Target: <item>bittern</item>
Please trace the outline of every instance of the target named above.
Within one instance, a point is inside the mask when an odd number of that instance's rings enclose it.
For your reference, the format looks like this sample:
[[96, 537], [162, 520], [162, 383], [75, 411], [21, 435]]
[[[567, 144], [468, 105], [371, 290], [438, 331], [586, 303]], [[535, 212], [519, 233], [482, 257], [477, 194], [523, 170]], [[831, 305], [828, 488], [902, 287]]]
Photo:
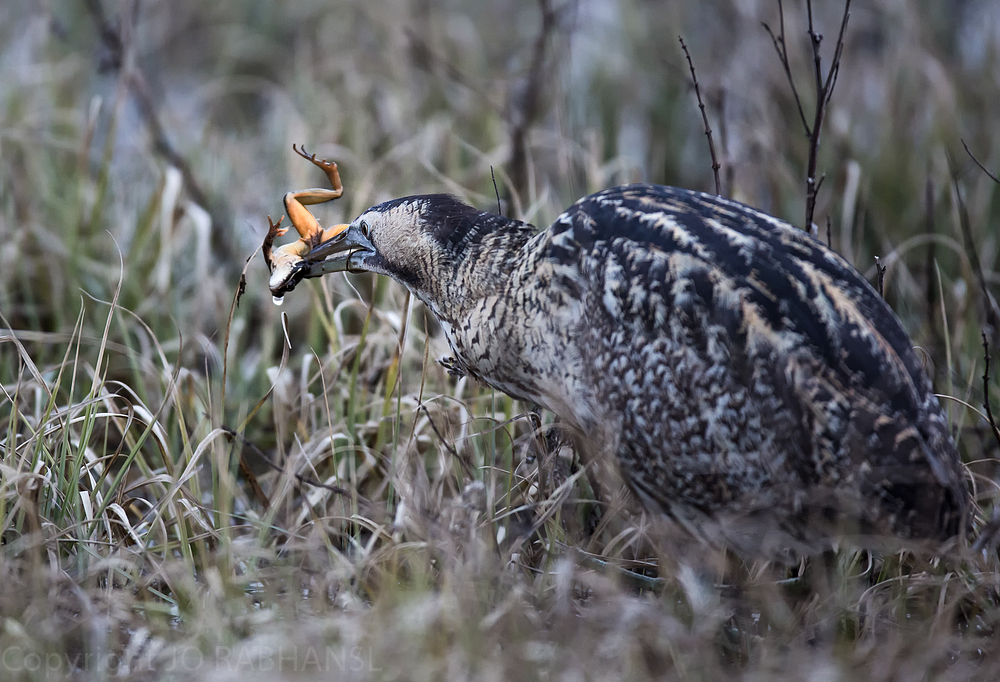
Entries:
[[[273, 271], [270, 287], [278, 299], [302, 279], [339, 271], [369, 272], [392, 277], [423, 302], [438, 320], [454, 354], [445, 366], [553, 413], [582, 437], [577, 443], [588, 458], [612, 457], [627, 484], [648, 505], [700, 536], [752, 552], [820, 547], [841, 536], [939, 541], [958, 535], [967, 524], [968, 494], [961, 463], [944, 414], [906, 331], [886, 302], [848, 262], [805, 232], [741, 203], [697, 192], [646, 183], [607, 189], [577, 201], [545, 229], [475, 209], [446, 194], [411, 196], [374, 205], [351, 223], [323, 232], [292, 195], [285, 195], [294, 224], [311, 247], [297, 246], [289, 267]], [[324, 197], [309, 189], [308, 202]]]

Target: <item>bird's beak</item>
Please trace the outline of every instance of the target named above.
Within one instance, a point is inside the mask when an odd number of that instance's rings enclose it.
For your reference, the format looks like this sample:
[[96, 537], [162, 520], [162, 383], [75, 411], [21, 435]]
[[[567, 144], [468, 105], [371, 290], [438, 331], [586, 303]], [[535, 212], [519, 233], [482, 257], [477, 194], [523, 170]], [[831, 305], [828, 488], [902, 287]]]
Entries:
[[305, 256], [306, 265], [303, 277], [308, 278], [317, 277], [334, 272], [362, 270], [364, 258], [375, 253], [376, 249], [368, 237], [363, 234], [359, 226], [351, 223], [343, 232], [317, 246]]
[[370, 240], [364, 236], [358, 226], [342, 224], [331, 228], [324, 232], [334, 235], [303, 254], [303, 246], [309, 247], [301, 241], [275, 251], [274, 264], [269, 282], [269, 287], [277, 303], [303, 279], [317, 277], [333, 272], [361, 269], [361, 260], [366, 256], [376, 252]]

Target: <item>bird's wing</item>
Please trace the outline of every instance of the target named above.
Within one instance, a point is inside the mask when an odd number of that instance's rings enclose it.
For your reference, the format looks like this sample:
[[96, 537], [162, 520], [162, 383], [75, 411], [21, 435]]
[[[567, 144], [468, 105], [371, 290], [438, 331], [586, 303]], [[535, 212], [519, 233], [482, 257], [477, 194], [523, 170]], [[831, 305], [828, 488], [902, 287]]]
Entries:
[[[854, 429], [866, 436], [878, 434], [877, 453], [868, 442], [854, 442], [855, 456], [886, 470], [881, 472], [904, 487], [912, 471], [929, 469], [939, 484], [952, 492], [954, 506], [961, 507], [965, 489], [947, 423], [905, 330], [888, 305], [852, 266], [803, 231], [739, 203], [696, 192], [650, 185], [634, 185], [604, 191], [579, 201], [550, 226], [553, 258], [578, 258], [608, 324], [620, 324], [623, 319], [642, 320], [650, 334], [664, 333], [691, 304], [709, 312], [713, 323], [726, 328], [731, 344], [757, 353], [776, 352], [775, 367], [799, 400], [839, 399], [846, 406]], [[812, 417], [832, 414], [814, 409]]]

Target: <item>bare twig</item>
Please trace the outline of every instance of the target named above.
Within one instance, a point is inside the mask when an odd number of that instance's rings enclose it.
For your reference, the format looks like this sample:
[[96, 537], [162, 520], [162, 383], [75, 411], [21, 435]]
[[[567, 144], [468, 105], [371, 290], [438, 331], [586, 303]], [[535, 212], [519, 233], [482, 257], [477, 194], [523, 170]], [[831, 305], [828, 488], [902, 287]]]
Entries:
[[[187, 161], [170, 142], [161, 121], [153, 98], [143, 74], [139, 70], [134, 70], [126, 76], [129, 88], [135, 98], [141, 113], [153, 140], [154, 149], [169, 163], [177, 168], [182, 174], [187, 192], [195, 202], [207, 210], [211, 210], [207, 195], [195, 177]], [[213, 221], [217, 224], [215, 215]]]
[[1000, 179], [992, 172], [985, 167], [972, 152], [964, 140], [965, 139], [961, 139], [963, 146], [968, 154], [981, 170], [996, 183], [1000, 184]]
[[437, 436], [441, 443], [451, 455], [457, 459], [460, 459], [456, 450], [443, 436], [431, 416], [429, 411], [425, 405], [421, 404], [418, 409], [423, 410], [433, 431]]
[[823, 180], [823, 176], [816, 182], [816, 169], [822, 124], [839, 72], [843, 46], [843, 39], [850, 13], [849, 11], [851, 0], [846, 0], [844, 11], [833, 59], [825, 78], [823, 78], [820, 51], [821, 35], [816, 33], [813, 26], [812, 7], [811, 0], [807, 0], [809, 32], [813, 50], [816, 93], [816, 110], [810, 136], [810, 148], [807, 172], [806, 230], [811, 226], [818, 192]]
[[779, 16], [779, 34], [776, 36], [770, 27], [765, 21], [761, 23], [770, 36], [781, 63], [784, 68], [786, 76], [792, 91], [793, 95], [801, 121], [806, 131], [807, 137], [811, 137], [811, 134], [798, 91], [791, 73], [785, 37], [785, 30], [782, 0], [778, 0]]
[[985, 330], [981, 331], [984, 353], [984, 361], [983, 384], [984, 395], [983, 397], [987, 418], [994, 436], [1000, 448], [1000, 429], [997, 425], [992, 412], [989, 388], [989, 370], [990, 364], [989, 345], [987, 335]]
[[503, 215], [502, 212], [501, 201], [497, 185], [493, 165], [492, 167], [492, 163], [490, 167], [491, 171], [491, 176], [494, 187], [496, 197], [498, 206], [498, 215]]
[[878, 277], [878, 282], [877, 280], [879, 294], [884, 300], [884, 283], [887, 266], [882, 265], [881, 259], [879, 256], [875, 256], [876, 266]]
[[987, 283], [972, 234], [970, 220], [961, 192], [957, 175], [953, 175], [953, 182], [958, 209], [959, 221], [965, 247], [970, 264], [976, 275], [983, 299], [984, 315], [986, 323], [990, 331], [990, 335], [995, 339], [1000, 331], [1000, 313], [997, 302], [989, 291]]
[[707, 137], [712, 164], [711, 165], [714, 177], [716, 194], [721, 196], [721, 185], [719, 171], [721, 167], [718, 161], [711, 130], [706, 112], [706, 108], [701, 96], [700, 89], [692, 59], [682, 36], [678, 36], [679, 41], [688, 63], [698, 104], [701, 114], [704, 126], [704, 130]]
[[806, 176], [806, 212], [804, 229], [810, 230], [812, 225], [817, 196], [825, 176], [821, 176], [817, 181], [816, 172], [822, 125], [839, 73], [844, 44], [843, 40], [850, 15], [851, 0], [846, 0], [838, 37], [830, 67], [824, 76], [820, 48], [823, 36], [814, 29], [812, 2], [807, 0], [808, 34], [812, 48], [816, 107], [811, 125], [807, 120], [797, 88], [792, 77], [785, 34], [783, 7], [782, 1], [778, 0], [779, 10], [780, 30], [777, 36], [766, 23], [762, 24], [771, 38], [791, 88], [806, 136], [809, 140], [809, 152]]

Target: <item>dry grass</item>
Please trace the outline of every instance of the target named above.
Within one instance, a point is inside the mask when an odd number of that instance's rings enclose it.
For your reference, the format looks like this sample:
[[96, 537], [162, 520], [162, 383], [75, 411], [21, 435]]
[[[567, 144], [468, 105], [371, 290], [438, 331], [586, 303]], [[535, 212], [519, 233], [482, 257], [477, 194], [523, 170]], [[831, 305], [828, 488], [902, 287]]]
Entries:
[[[541, 12], [535, 3], [301, 2], [292, 4], [151, 2], [104, 7], [125, 45], [120, 69], [81, 3], [13, 1], [0, 29], [0, 679], [718, 679], [994, 679], [1000, 670], [998, 557], [962, 549], [938, 561], [906, 553], [879, 557], [847, 549], [797, 567], [742, 563], [654, 525], [623, 494], [602, 507], [569, 452], [544, 443], [545, 423], [506, 397], [449, 377], [432, 360], [448, 352], [433, 320], [394, 283], [362, 276], [309, 282], [274, 308], [259, 258], [248, 267], [246, 293], [230, 318], [244, 257], [255, 251], [284, 191], [320, 183], [319, 173], [290, 152], [293, 141], [341, 163], [346, 197], [317, 211], [328, 225], [386, 198], [425, 191], [450, 191], [482, 207], [494, 206], [493, 165], [507, 212], [544, 225], [574, 198], [605, 186], [641, 179], [700, 189], [714, 186], [705, 139], [676, 35], [682, 33], [694, 59], [722, 160], [723, 192], [797, 222], [804, 213], [807, 147], [781, 67], [760, 21], [776, 23], [777, 5], [722, 0], [658, 5], [625, 0], [568, 5], [544, 40], [547, 63], [534, 66]], [[962, 138], [990, 170], [1000, 167], [995, 104], [1000, 98], [1000, 11], [994, 2], [965, 2], [960, 11], [928, 1], [855, 3], [817, 168], [827, 176], [815, 211], [822, 235], [873, 280], [875, 254], [888, 265], [887, 296], [922, 349], [947, 404], [986, 519], [997, 491], [997, 445], [982, 414], [982, 330], [990, 307], [979, 282], [996, 291], [1000, 190], [961, 149]], [[787, 2], [792, 71], [809, 77], [802, 5]], [[839, 3], [823, 3], [817, 24], [830, 36], [839, 22]], [[509, 178], [506, 167], [519, 140], [526, 151], [524, 177]], [[524, 104], [535, 68], [542, 72], [533, 108]], [[164, 131], [158, 147], [150, 115]]]

